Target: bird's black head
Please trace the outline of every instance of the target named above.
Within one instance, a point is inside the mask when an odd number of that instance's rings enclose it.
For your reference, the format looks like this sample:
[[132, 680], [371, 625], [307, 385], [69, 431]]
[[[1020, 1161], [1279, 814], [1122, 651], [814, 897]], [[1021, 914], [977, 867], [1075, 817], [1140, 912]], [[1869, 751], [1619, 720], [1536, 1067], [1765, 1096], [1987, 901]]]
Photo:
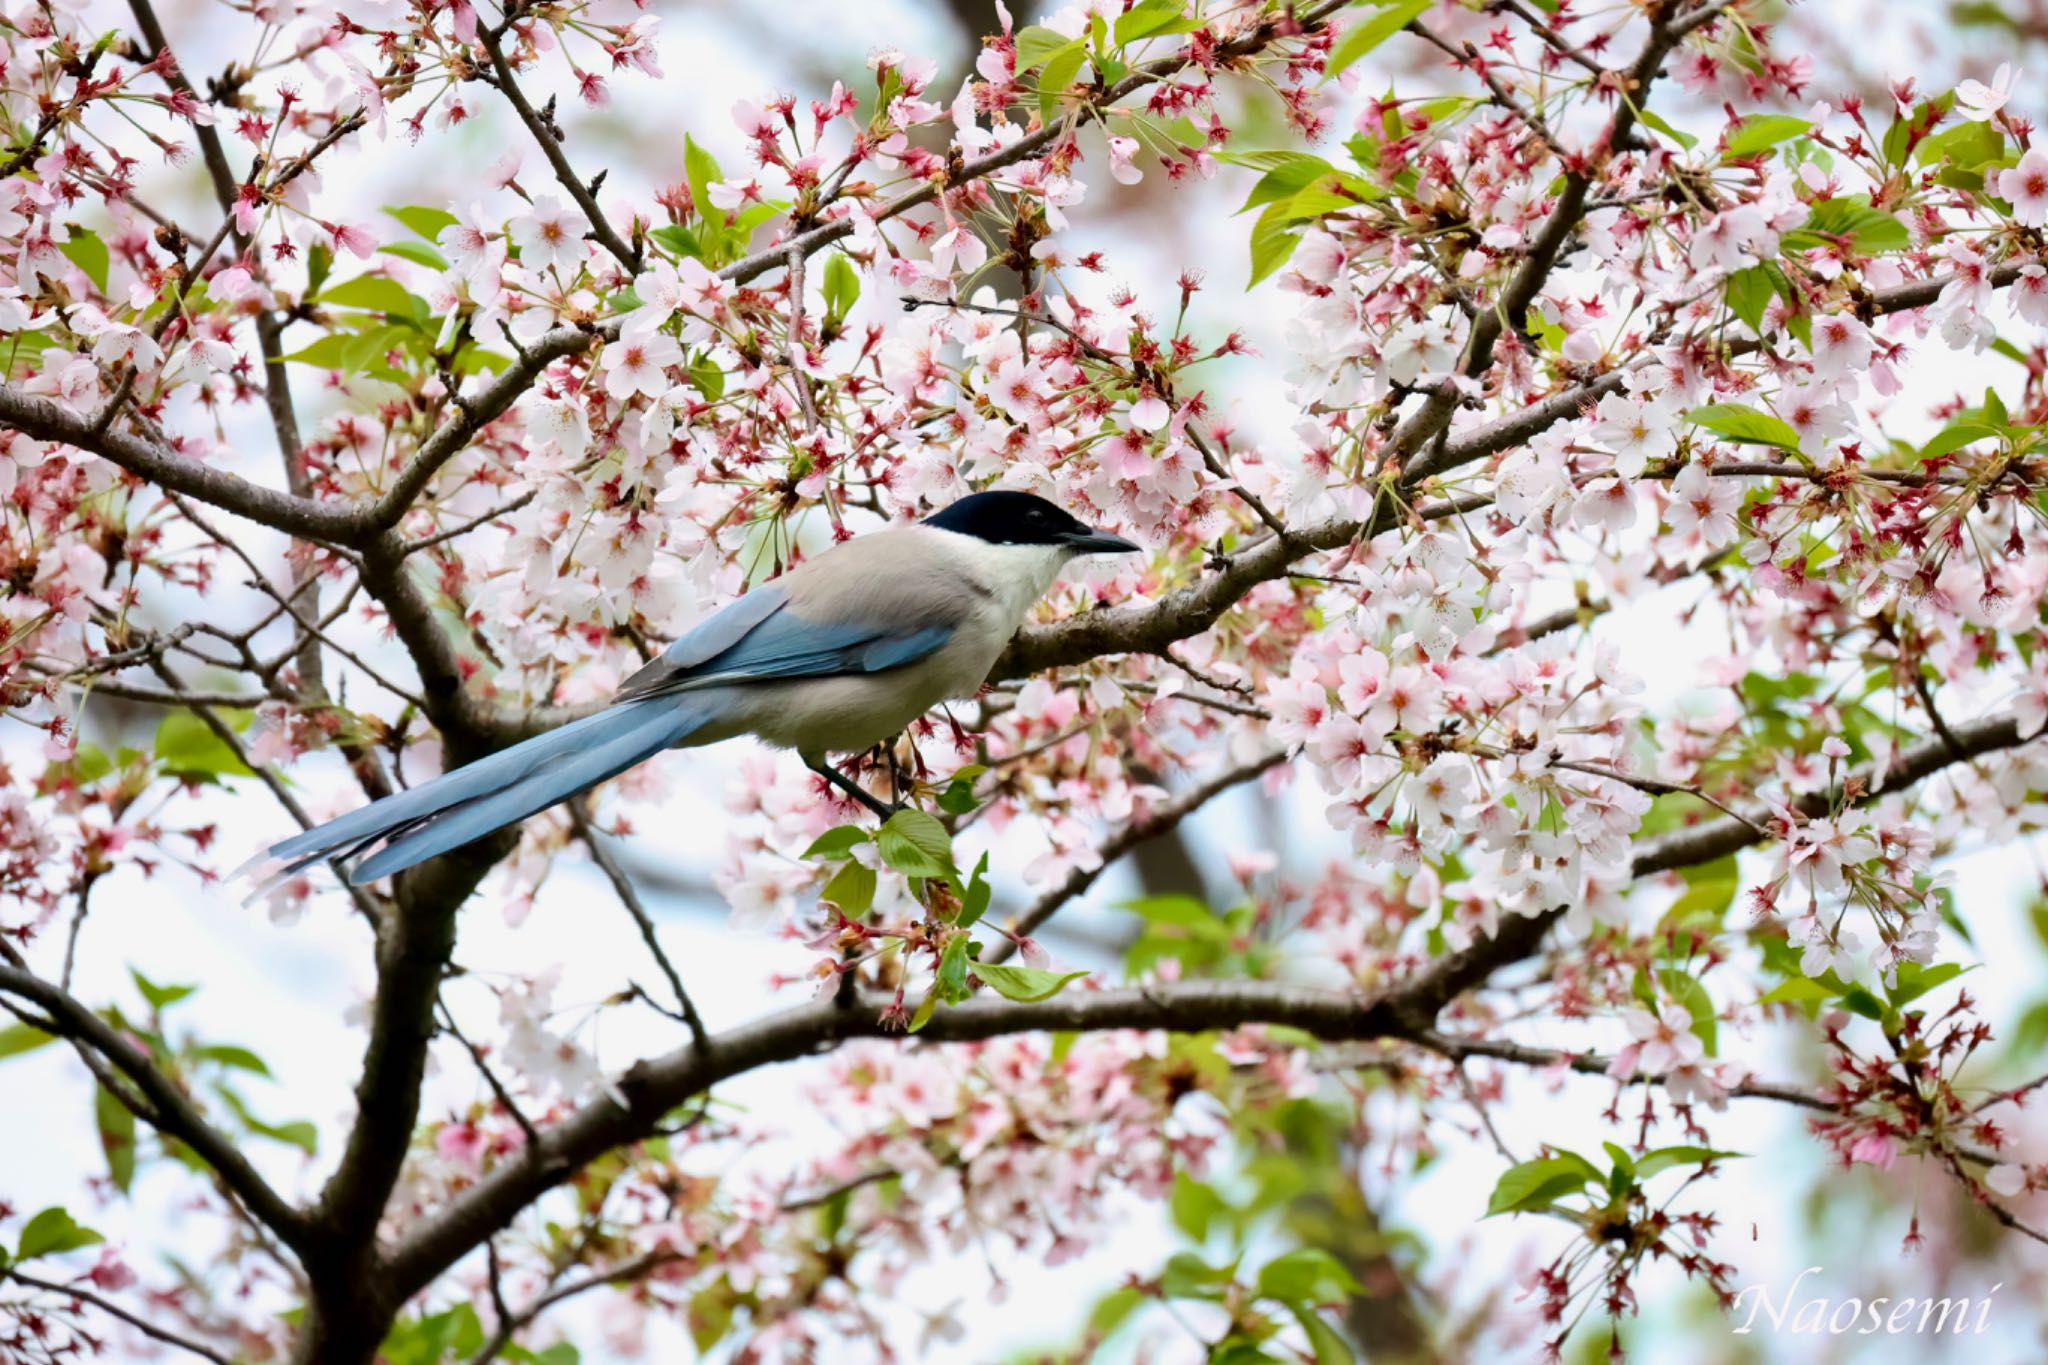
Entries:
[[1140, 547], [1126, 539], [1089, 527], [1049, 501], [1024, 491], [996, 490], [972, 494], [957, 501], [926, 519], [926, 525], [1001, 545], [1063, 547], [1077, 554], [1136, 552]]

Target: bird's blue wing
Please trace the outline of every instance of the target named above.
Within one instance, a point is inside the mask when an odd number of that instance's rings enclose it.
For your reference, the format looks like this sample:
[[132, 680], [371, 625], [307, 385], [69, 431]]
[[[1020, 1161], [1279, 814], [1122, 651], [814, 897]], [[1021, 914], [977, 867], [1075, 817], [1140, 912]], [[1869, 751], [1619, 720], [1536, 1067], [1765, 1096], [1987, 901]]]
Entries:
[[679, 638], [623, 685], [618, 700], [696, 690], [708, 686], [853, 673], [874, 673], [916, 662], [941, 648], [953, 634], [952, 626], [902, 627], [853, 622], [823, 623], [809, 621], [787, 608], [787, 595], [771, 585], [749, 593]]

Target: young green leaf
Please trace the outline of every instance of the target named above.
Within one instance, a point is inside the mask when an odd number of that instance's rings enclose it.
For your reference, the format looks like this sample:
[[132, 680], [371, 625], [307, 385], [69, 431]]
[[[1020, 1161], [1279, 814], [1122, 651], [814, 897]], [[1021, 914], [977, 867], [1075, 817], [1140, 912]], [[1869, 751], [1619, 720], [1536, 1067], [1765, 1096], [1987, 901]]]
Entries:
[[96, 233], [77, 227], [71, 227], [69, 240], [59, 245], [60, 252], [81, 269], [102, 294], [107, 290], [110, 261], [110, 253], [104, 242]]
[[1015, 70], [1020, 76], [1044, 63], [1048, 58], [1077, 41], [1049, 28], [1034, 25], [1025, 28], [1015, 35]]
[[1257, 1287], [1262, 1296], [1286, 1302], [1333, 1302], [1362, 1291], [1356, 1279], [1328, 1252], [1314, 1248], [1302, 1248], [1283, 1254], [1261, 1268], [1257, 1278]]
[[822, 274], [822, 292], [829, 316], [836, 320], [844, 320], [860, 296], [860, 282], [858, 273], [849, 259], [842, 253], [834, 252], [827, 257]]
[[1734, 161], [1758, 154], [1809, 131], [1812, 125], [1810, 120], [1788, 115], [1753, 115], [1744, 119], [1730, 136], [1722, 154], [1723, 161]]
[[1737, 404], [1715, 403], [1694, 408], [1688, 415], [1688, 420], [1730, 441], [1742, 444], [1761, 444], [1795, 452], [1799, 450], [1798, 432], [1782, 419]]
[[1548, 1209], [1560, 1199], [1581, 1192], [1589, 1181], [1599, 1181], [1600, 1173], [1581, 1157], [1566, 1153], [1520, 1163], [1502, 1174], [1490, 1198], [1487, 1211], [1489, 1217], [1510, 1212], [1530, 1212]]
[[1634, 1160], [1634, 1176], [1639, 1181], [1645, 1180], [1665, 1170], [1682, 1165], [1700, 1165], [1708, 1162], [1740, 1158], [1742, 1153], [1718, 1150], [1695, 1146], [1674, 1146], [1649, 1151]]
[[55, 1041], [54, 1037], [28, 1025], [18, 1023], [0, 1027], [0, 1059], [20, 1055], [44, 1046]]
[[968, 968], [972, 975], [1007, 999], [1023, 1002], [1036, 1002], [1051, 998], [1070, 982], [1088, 975], [1085, 970], [1063, 973], [1006, 964], [970, 962]]
[[805, 860], [838, 860], [850, 856], [852, 848], [871, 839], [870, 832], [861, 826], [853, 825], [842, 825], [829, 830], [817, 837], [801, 856]]
[[124, 1194], [129, 1193], [136, 1167], [136, 1122], [133, 1113], [103, 1087], [95, 1087], [95, 1122], [100, 1143], [107, 1162], [111, 1183]]
[[1041, 118], [1049, 122], [1058, 108], [1060, 98], [1077, 79], [1087, 54], [1082, 43], [1077, 40], [1054, 53], [1046, 60], [1040, 75], [1038, 100]]
[[32, 1217], [22, 1230], [14, 1259], [18, 1262], [98, 1244], [104, 1240], [98, 1232], [77, 1224], [67, 1210], [60, 1207], [49, 1207]]
[[1268, 206], [1253, 228], [1250, 240], [1251, 255], [1248, 288], [1256, 285], [1285, 265], [1290, 260], [1301, 235], [1288, 229], [1296, 220], [1290, 216], [1290, 205], [1286, 200]]
[[878, 884], [877, 872], [856, 860], [848, 858], [820, 892], [821, 900], [832, 903], [849, 919], [857, 919], [871, 909]]
[[950, 834], [936, 818], [924, 811], [908, 808], [893, 813], [877, 834], [880, 856], [888, 866], [908, 876], [939, 876], [954, 871]]
[[970, 991], [967, 981], [969, 962], [968, 952], [971, 942], [969, 936], [963, 933], [950, 939], [942, 951], [934, 988], [935, 994], [947, 1004], [960, 1004], [969, 997]]
[[415, 316], [415, 304], [424, 312], [424, 301], [416, 299], [398, 281], [382, 276], [367, 275], [354, 278], [327, 289], [320, 297], [320, 302], [336, 306], [373, 311], [409, 319]]
[[1326, 80], [1334, 78], [1429, 10], [1435, 0], [1396, 0], [1383, 8], [1380, 13], [1347, 32], [1339, 39], [1326, 67]]
[[442, 231], [460, 221], [455, 214], [442, 209], [424, 206], [386, 206], [383, 211], [428, 243], [436, 243]]

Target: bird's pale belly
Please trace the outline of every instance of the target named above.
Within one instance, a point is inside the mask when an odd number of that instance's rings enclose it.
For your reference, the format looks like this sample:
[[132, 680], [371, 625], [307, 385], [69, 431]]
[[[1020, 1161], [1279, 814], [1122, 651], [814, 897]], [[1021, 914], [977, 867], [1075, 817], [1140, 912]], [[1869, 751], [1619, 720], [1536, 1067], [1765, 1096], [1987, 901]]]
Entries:
[[890, 738], [944, 699], [973, 696], [986, 678], [1007, 639], [1007, 634], [991, 642], [985, 637], [954, 640], [925, 660], [880, 673], [803, 679], [735, 686], [731, 709], [686, 742], [693, 746], [749, 732], [772, 746], [793, 749], [809, 757], [862, 751]]

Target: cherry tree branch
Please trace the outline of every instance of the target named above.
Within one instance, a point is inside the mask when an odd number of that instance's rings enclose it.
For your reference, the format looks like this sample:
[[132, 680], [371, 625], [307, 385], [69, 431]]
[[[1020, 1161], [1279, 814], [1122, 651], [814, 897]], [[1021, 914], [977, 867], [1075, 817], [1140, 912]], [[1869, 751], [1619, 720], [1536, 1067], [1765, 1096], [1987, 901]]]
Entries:
[[[1289, 1025], [1329, 1043], [1419, 1039], [1436, 1032], [1443, 1007], [1502, 968], [1533, 954], [1563, 909], [1506, 917], [1497, 934], [1440, 959], [1372, 996], [1271, 981], [1195, 981], [1107, 990], [1070, 990], [1044, 1002], [1019, 1003], [982, 996], [934, 1014], [918, 1037], [932, 1043], [974, 1041], [1021, 1032], [1135, 1029], [1200, 1032], [1258, 1024]], [[643, 1139], [686, 1099], [734, 1076], [830, 1050], [852, 1039], [896, 1036], [881, 1022], [888, 999], [870, 995], [845, 1006], [821, 998], [715, 1036], [707, 1049], [691, 1045], [636, 1064], [619, 1077], [610, 1095], [591, 1101], [544, 1131], [539, 1145], [517, 1162], [495, 1170], [412, 1230], [394, 1251], [385, 1270], [395, 1290], [406, 1295], [427, 1284], [547, 1190], [608, 1150]], [[1731, 815], [1637, 843], [1630, 870], [1639, 878], [1712, 860], [1761, 841], [1756, 825]], [[1882, 781], [1863, 772], [1861, 802], [1917, 783], [1955, 763], [1945, 741], [1918, 742], [1899, 751]], [[2010, 748], [2022, 743], [2015, 720], [2005, 716], [1965, 725], [1956, 734], [1970, 757]], [[1793, 803], [1808, 814], [1824, 813], [1843, 794], [1815, 793]]]
[[188, 1147], [211, 1167], [234, 1196], [294, 1250], [303, 1250], [310, 1238], [305, 1218], [264, 1180], [233, 1140], [211, 1125], [188, 1095], [133, 1042], [71, 994], [20, 965], [11, 952], [7, 956], [14, 965], [0, 964], [0, 992], [35, 1004], [58, 1034], [103, 1059], [128, 1080], [147, 1103], [146, 1111], [137, 1111], [137, 1117]]

